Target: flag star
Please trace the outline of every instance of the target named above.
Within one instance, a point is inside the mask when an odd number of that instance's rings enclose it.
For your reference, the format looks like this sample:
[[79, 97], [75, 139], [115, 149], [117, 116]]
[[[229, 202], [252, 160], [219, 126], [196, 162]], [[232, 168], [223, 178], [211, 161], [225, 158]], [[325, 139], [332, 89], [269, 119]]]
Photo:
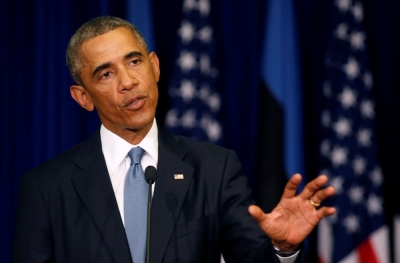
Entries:
[[201, 15], [206, 16], [210, 13], [210, 5], [209, 0], [199, 0], [198, 4], [198, 8], [200, 12]]
[[332, 94], [332, 85], [330, 81], [325, 81], [323, 85], [323, 92], [325, 96], [329, 98]]
[[343, 220], [343, 224], [346, 228], [348, 233], [352, 233], [356, 232], [359, 228], [359, 218], [357, 216], [353, 215], [349, 215]]
[[340, 195], [343, 191], [343, 186], [344, 180], [341, 176], [337, 176], [330, 180], [330, 185], [334, 187], [336, 191], [336, 194]]
[[174, 127], [178, 126], [179, 121], [177, 117], [178, 114], [176, 110], [174, 109], [172, 109], [168, 111], [166, 115], [166, 119], [165, 122], [168, 127]]
[[342, 138], [350, 134], [351, 134], [351, 125], [350, 121], [346, 119], [341, 117], [333, 126], [333, 128], [337, 134], [339, 138]]
[[211, 27], [209, 26], [205, 26], [207, 27], [203, 27], [202, 29], [198, 31], [197, 35], [200, 40], [205, 43], [210, 43], [212, 39], [212, 34], [213, 32]]
[[373, 85], [373, 81], [372, 74], [370, 72], [366, 72], [363, 77], [363, 81], [365, 85], [368, 89], [371, 89]]
[[216, 77], [218, 75], [218, 71], [214, 68], [211, 67], [211, 65], [210, 58], [208, 54], [201, 54], [200, 59], [200, 68], [201, 72], [203, 75], [207, 75], [212, 77]]
[[218, 94], [217, 93], [213, 93], [206, 101], [206, 102], [209, 106], [213, 112], [217, 112], [220, 108], [220, 98]]
[[208, 54], [201, 54], [200, 59], [200, 69], [203, 75], [208, 75], [210, 71], [210, 58]]
[[357, 134], [357, 140], [359, 145], [365, 147], [366, 147], [370, 146], [371, 142], [371, 138], [372, 134], [371, 130], [367, 129], [360, 129]]
[[336, 37], [340, 38], [338, 39], [346, 40], [348, 37], [348, 27], [346, 23], [343, 23], [339, 24], [335, 32]]
[[178, 60], [178, 65], [181, 67], [182, 71], [187, 72], [195, 68], [197, 64], [196, 60], [195, 56], [196, 57], [195, 53], [190, 52], [186, 51], [181, 51], [180, 54], [180, 56]]
[[192, 10], [196, 8], [197, 6], [196, 0], [184, 0], [183, 9], [183, 10], [187, 12]]
[[343, 92], [338, 96], [340, 101], [345, 109], [347, 109], [355, 104], [357, 95], [355, 91], [346, 86], [343, 90]]
[[321, 115], [322, 115], [321, 117], [322, 123], [325, 127], [329, 127], [331, 123], [331, 121], [330, 112], [328, 110], [324, 110], [326, 111], [323, 111]]
[[358, 2], [358, 3], [353, 6], [351, 10], [355, 18], [358, 22], [361, 22], [363, 19], [363, 9], [362, 4]]
[[363, 200], [364, 190], [362, 187], [358, 186], [354, 186], [350, 188], [348, 192], [348, 195], [350, 199], [353, 204], [359, 204]]
[[195, 33], [195, 29], [193, 25], [189, 22], [187, 21], [183, 21], [179, 30], [178, 31], [178, 35], [180, 35], [182, 42], [186, 43], [190, 43], [191, 42], [193, 38]]
[[354, 78], [358, 76], [359, 72], [359, 66], [357, 61], [353, 58], [349, 58], [348, 62], [347, 63], [344, 67], [344, 70], [347, 75], [347, 76], [349, 80], [353, 80]]
[[330, 148], [331, 148], [331, 144], [329, 140], [325, 139], [324, 142], [323, 140], [320, 146], [320, 150], [321, 154], [327, 157], [329, 156]]
[[381, 169], [378, 166], [374, 168], [374, 169], [370, 174], [370, 178], [372, 181], [375, 187], [379, 187], [382, 183], [383, 181], [383, 177]]
[[356, 175], [360, 175], [365, 172], [366, 167], [366, 163], [365, 159], [360, 156], [358, 156], [354, 159], [353, 164], [353, 169], [356, 174]]
[[218, 122], [214, 121], [208, 126], [207, 127], [207, 133], [210, 140], [214, 142], [219, 140], [221, 137], [221, 127]]
[[222, 131], [221, 127], [218, 122], [217, 122], [208, 115], [206, 115], [202, 117], [201, 122], [201, 127], [205, 130], [210, 141], [214, 142], [220, 139]]
[[195, 85], [192, 81], [185, 79], [181, 81], [180, 94], [184, 102], [189, 102], [194, 98], [196, 91]]
[[374, 107], [374, 103], [372, 101], [368, 100], [365, 100], [361, 102], [361, 107], [360, 109], [363, 116], [367, 118], [373, 118], [375, 116]]
[[341, 11], [342, 12], [347, 12], [345, 11], [349, 10], [350, 6], [350, 0], [336, 0], [336, 4]]
[[218, 94], [217, 93], [211, 94], [210, 93], [210, 86], [207, 84], [202, 84], [201, 88], [199, 92], [199, 96], [203, 101], [204, 103], [208, 105], [213, 112], [217, 112], [220, 108], [220, 98]]
[[331, 161], [335, 167], [347, 163], [347, 159], [348, 149], [336, 146], [335, 146], [331, 154]]
[[365, 34], [362, 32], [353, 32], [350, 36], [350, 42], [353, 48], [356, 49], [360, 50], [364, 49]]
[[192, 109], [190, 110], [189, 110], [185, 113], [182, 115], [181, 120], [181, 125], [186, 128], [192, 128], [196, 126], [196, 111]]
[[367, 202], [367, 208], [370, 215], [373, 215], [378, 214], [376, 215], [382, 214], [383, 210], [383, 204], [382, 199], [378, 197], [374, 194], [371, 194], [368, 199]]
[[199, 92], [200, 98], [205, 101], [206, 100], [209, 95], [210, 97], [210, 89], [209, 85], [203, 84], [201, 87], [200, 91]]

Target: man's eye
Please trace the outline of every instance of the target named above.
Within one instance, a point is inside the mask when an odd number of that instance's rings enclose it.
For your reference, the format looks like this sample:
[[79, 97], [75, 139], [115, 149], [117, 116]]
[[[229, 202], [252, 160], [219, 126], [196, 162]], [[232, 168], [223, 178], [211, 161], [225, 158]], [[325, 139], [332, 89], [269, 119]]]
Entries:
[[132, 65], [135, 65], [139, 63], [141, 61], [139, 59], [135, 59], [130, 62]]
[[108, 78], [109, 77], [111, 73], [110, 72], [106, 72], [100, 76], [102, 77], [100, 78]]

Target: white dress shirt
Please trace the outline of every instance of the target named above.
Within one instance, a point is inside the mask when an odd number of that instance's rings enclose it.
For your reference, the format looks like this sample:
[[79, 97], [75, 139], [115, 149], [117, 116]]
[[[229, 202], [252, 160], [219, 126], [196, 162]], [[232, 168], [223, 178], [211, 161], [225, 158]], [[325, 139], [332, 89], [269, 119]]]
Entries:
[[[158, 130], [155, 118], [151, 129], [141, 142], [137, 145], [133, 145], [129, 143], [103, 126], [101, 126], [100, 131], [102, 149], [108, 171], [119, 209], [122, 220], [124, 224], [124, 188], [125, 178], [131, 161], [127, 153], [133, 148], [139, 146], [146, 151], [142, 157], [141, 164], [144, 171], [147, 166], [151, 165], [157, 168], [158, 158]], [[283, 258], [278, 256], [281, 263], [290, 263], [294, 262], [298, 254], [298, 253], [290, 257]], [[153, 185], [153, 191], [154, 189], [154, 183]]]
[[[151, 128], [151, 129], [141, 142], [137, 145], [133, 145], [107, 129], [102, 125], [100, 129], [100, 133], [102, 146], [102, 150], [104, 155], [106, 164], [113, 188], [123, 223], [124, 223], [124, 188], [125, 178], [131, 161], [127, 153], [133, 148], [139, 146], [146, 151], [145, 152], [141, 160], [141, 164], [144, 172], [145, 168], [151, 165], [157, 168], [158, 156], [158, 131], [155, 119]], [[153, 188], [154, 190], [154, 183]]]

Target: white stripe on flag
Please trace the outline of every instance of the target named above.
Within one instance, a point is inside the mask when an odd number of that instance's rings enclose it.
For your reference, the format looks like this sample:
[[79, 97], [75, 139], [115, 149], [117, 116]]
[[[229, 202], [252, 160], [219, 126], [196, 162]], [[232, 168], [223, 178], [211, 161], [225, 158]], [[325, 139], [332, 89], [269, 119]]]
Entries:
[[[390, 259], [389, 258], [389, 233], [388, 226], [384, 225], [373, 233], [371, 237], [371, 242], [375, 253], [379, 263], [389, 263]], [[396, 261], [396, 262], [400, 262], [400, 261]]]
[[352, 250], [354, 251], [352, 252], [342, 260], [341, 259], [340, 263], [360, 263], [358, 259], [358, 255], [357, 255], [356, 251]]
[[[332, 230], [331, 226], [328, 221], [329, 219], [327, 218], [322, 220], [319, 224], [318, 229], [318, 255], [321, 263], [331, 263], [332, 255], [333, 242], [332, 235]], [[379, 263], [389, 263], [389, 244], [388, 239], [389, 231], [386, 225], [373, 232], [370, 238], [370, 241], [377, 259]], [[400, 215], [395, 222], [395, 236], [397, 237], [395, 239], [396, 262], [400, 262]], [[357, 250], [355, 250], [342, 260], [341, 259], [340, 263], [361, 263], [358, 257]]]
[[331, 226], [328, 221], [330, 219], [326, 218], [322, 220], [321, 220], [318, 226], [318, 252], [321, 263], [330, 263], [332, 256], [332, 249], [333, 243], [332, 245], [333, 238], [332, 240], [333, 235]]
[[398, 215], [396, 215], [394, 219], [394, 244], [395, 262], [400, 262], [400, 216]]

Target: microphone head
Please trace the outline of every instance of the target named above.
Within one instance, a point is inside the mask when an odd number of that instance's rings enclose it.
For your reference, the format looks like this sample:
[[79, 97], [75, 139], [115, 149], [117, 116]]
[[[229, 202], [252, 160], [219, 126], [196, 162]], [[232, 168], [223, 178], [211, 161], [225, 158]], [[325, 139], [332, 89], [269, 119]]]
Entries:
[[152, 184], [154, 183], [156, 179], [156, 175], [157, 171], [155, 167], [153, 166], [148, 166], [145, 170], [145, 179], [147, 183]]

